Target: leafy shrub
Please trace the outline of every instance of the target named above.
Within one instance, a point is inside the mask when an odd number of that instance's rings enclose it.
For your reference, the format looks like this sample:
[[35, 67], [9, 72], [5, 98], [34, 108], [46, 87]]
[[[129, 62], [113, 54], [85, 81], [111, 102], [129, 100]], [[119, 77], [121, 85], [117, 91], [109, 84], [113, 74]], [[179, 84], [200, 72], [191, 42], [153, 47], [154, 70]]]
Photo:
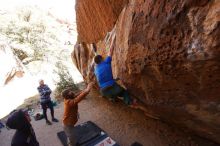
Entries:
[[69, 88], [67, 89], [72, 89], [70, 90], [74, 91], [78, 90], [78, 88], [69, 72], [66, 66], [60, 61], [59, 60], [56, 64], [57, 71], [56, 69], [55, 72], [56, 72], [58, 76], [58, 80], [56, 82], [56, 86], [55, 97], [60, 98], [60, 95], [63, 90]]

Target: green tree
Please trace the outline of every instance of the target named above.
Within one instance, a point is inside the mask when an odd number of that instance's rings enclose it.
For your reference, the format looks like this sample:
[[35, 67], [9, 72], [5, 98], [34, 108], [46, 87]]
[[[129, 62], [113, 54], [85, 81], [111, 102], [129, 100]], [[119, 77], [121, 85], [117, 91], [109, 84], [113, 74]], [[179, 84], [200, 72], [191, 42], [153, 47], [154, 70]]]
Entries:
[[58, 80], [56, 82], [56, 94], [59, 95], [64, 89], [68, 89], [66, 88], [73, 90], [71, 91], [75, 91], [79, 89], [78, 88], [69, 72], [66, 66], [60, 61], [56, 63], [56, 68], [58, 69], [54, 71], [56, 72], [58, 76]]

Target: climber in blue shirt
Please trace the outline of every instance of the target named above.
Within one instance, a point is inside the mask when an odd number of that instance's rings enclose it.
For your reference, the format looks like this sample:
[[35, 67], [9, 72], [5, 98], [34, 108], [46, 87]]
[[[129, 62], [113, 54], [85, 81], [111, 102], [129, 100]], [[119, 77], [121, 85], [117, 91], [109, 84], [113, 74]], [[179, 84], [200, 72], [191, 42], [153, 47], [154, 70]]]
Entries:
[[[100, 88], [100, 90], [103, 96], [107, 97], [113, 100], [114, 101], [119, 95], [119, 97], [123, 97], [123, 101], [128, 105], [134, 106], [134, 102], [129, 95], [128, 91], [122, 87], [114, 80], [112, 72], [112, 68], [111, 64], [113, 51], [116, 39], [114, 38], [112, 42], [111, 41], [110, 49], [109, 53], [106, 59], [102, 59], [104, 58], [100, 55], [96, 55], [94, 58], [95, 65], [95, 69], [94, 72]], [[93, 49], [97, 50], [96, 49], [95, 45], [93, 45]]]

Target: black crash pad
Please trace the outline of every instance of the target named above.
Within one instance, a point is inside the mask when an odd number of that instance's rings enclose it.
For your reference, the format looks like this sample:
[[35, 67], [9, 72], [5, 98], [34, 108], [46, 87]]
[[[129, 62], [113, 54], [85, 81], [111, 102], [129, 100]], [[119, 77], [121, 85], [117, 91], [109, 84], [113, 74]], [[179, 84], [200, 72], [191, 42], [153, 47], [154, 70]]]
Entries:
[[[105, 141], [109, 141], [113, 143], [113, 146], [120, 146], [114, 142], [110, 137], [108, 137], [107, 133], [106, 133], [100, 128], [97, 125], [90, 121], [89, 121], [87, 122], [86, 122], [77, 126], [74, 128], [74, 132], [76, 136], [77, 142], [76, 146], [93, 146], [100, 143], [100, 142]], [[63, 145], [63, 146], [67, 146], [67, 138], [64, 131], [60, 131], [62, 132], [58, 132], [57, 135]]]

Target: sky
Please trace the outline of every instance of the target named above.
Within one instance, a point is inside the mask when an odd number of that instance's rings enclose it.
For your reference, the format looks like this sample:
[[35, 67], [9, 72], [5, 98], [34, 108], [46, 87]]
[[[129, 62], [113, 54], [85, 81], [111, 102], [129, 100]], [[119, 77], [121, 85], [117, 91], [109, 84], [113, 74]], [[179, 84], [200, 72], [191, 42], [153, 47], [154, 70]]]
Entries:
[[16, 7], [18, 7], [28, 5], [36, 5], [43, 9], [48, 10], [54, 14], [55, 15], [59, 17], [67, 20], [71, 22], [75, 22], [75, 0], [0, 0], [0, 9], [5, 9], [10, 10], [8, 9], [13, 9]]

